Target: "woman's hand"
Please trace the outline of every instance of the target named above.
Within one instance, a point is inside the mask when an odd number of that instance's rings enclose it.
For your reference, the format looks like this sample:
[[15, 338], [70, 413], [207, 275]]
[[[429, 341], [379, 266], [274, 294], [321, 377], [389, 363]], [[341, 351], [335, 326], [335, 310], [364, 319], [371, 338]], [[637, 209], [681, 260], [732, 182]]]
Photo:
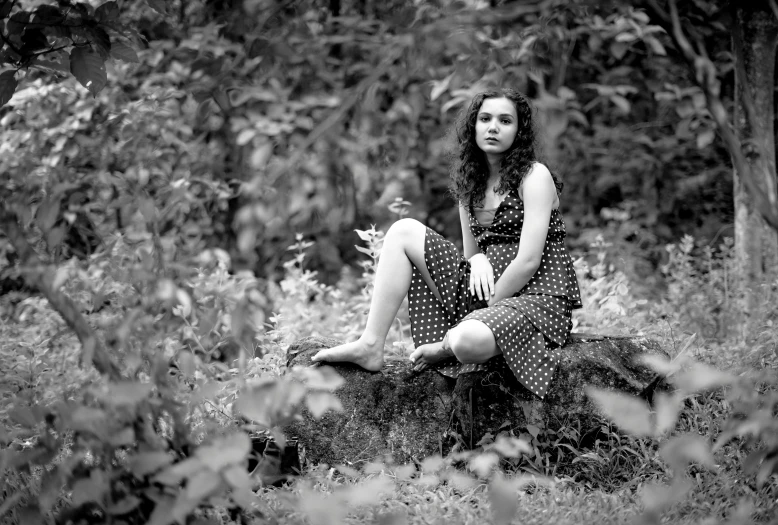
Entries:
[[495, 288], [493, 267], [484, 253], [478, 253], [469, 259], [471, 271], [470, 270], [469, 290], [471, 295], [476, 295], [481, 300], [489, 300], [494, 294]]

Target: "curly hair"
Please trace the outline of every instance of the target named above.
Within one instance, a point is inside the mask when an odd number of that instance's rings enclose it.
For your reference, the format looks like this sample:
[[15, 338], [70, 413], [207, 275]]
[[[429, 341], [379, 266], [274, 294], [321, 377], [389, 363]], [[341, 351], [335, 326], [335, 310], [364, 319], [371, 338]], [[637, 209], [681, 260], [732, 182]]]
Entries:
[[[483, 205], [489, 177], [489, 168], [486, 156], [476, 144], [475, 129], [478, 114], [484, 100], [491, 98], [505, 98], [511, 101], [516, 109], [518, 128], [517, 134], [513, 142], [501, 159], [500, 170], [500, 181], [495, 190], [499, 195], [511, 191], [518, 191], [522, 181], [536, 159], [537, 140], [532, 115], [532, 108], [526, 97], [514, 89], [505, 88], [499, 90], [482, 92], [475, 95], [468, 108], [461, 113], [455, 128], [458, 153], [453, 160], [451, 170], [450, 193], [459, 204], [477, 208]], [[554, 176], [555, 184], [559, 185]]]

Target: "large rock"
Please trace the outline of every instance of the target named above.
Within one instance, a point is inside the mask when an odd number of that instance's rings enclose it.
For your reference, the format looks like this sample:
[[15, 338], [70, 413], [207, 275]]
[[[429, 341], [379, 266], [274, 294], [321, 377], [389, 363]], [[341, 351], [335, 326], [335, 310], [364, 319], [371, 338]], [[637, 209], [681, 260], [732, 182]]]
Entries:
[[[386, 362], [381, 372], [369, 372], [350, 364], [329, 363], [346, 381], [336, 393], [345, 409], [338, 413], [329, 412], [319, 421], [304, 413], [304, 420], [286, 428], [287, 435], [297, 438], [308, 462], [359, 466], [376, 458], [404, 463], [431, 455], [447, 453], [458, 439], [466, 446], [474, 446], [488, 432], [495, 434], [500, 430], [512, 429], [517, 435], [529, 426], [558, 430], [565, 426], [577, 427], [584, 436], [598, 431], [600, 424], [596, 409], [584, 391], [590, 385], [640, 395], [650, 400], [657, 383], [656, 373], [639, 362], [639, 356], [646, 354], [667, 355], [656, 342], [645, 338], [580, 336], [558, 350], [559, 365], [545, 399], [541, 401], [519, 383], [512, 374], [492, 371], [463, 374], [455, 380], [447, 378], [434, 371], [413, 372], [407, 359]], [[311, 356], [320, 349], [333, 347], [342, 342], [331, 338], [310, 337], [296, 341], [288, 350], [288, 365], [311, 365]]]

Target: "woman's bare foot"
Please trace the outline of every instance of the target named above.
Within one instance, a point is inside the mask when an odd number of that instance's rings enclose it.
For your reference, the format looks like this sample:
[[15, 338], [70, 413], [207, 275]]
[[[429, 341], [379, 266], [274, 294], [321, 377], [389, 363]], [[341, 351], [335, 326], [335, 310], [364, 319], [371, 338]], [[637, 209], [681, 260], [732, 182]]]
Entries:
[[312, 361], [317, 362], [348, 362], [353, 363], [369, 371], [378, 371], [382, 368], [384, 360], [383, 351], [383, 344], [365, 342], [360, 338], [359, 340], [341, 345], [328, 349], [323, 349], [313, 356]]
[[411, 361], [414, 365], [413, 369], [416, 371], [421, 371], [425, 369], [430, 365], [438, 362], [444, 359], [454, 356], [451, 348], [444, 344], [445, 338], [443, 341], [422, 345], [414, 350], [409, 357]]

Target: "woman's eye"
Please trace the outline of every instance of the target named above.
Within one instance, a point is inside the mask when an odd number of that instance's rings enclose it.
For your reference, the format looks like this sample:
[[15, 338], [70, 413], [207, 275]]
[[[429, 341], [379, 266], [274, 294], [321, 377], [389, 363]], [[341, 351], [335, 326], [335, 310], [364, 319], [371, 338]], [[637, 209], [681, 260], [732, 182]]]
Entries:
[[504, 119], [503, 121], [502, 119], [502, 123], [507, 125], [511, 123], [511, 121], [509, 120]]

